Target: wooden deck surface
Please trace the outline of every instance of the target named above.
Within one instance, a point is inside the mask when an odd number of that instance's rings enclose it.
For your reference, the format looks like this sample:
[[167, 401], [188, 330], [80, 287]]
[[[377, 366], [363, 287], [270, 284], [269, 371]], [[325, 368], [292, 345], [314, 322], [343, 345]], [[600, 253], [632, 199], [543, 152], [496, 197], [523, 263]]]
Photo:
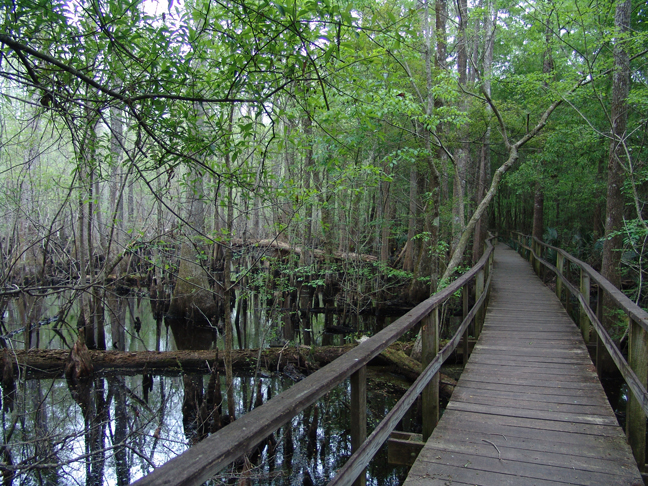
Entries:
[[508, 247], [500, 245], [496, 249], [491, 299], [482, 333], [441, 420], [410, 471], [405, 486], [440, 485], [534, 485], [538, 486], [564, 484], [583, 485], [644, 485], [624, 435], [607, 400], [579, 332], [553, 293], [534, 274], [529, 263]]

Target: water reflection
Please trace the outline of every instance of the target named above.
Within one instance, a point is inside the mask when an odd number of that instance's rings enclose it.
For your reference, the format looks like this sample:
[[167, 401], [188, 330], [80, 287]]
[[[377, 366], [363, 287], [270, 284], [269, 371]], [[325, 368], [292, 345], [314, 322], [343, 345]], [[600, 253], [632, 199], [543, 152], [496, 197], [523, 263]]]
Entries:
[[[185, 384], [188, 376], [168, 377], [150, 376], [96, 377], [91, 384], [92, 407], [84, 409], [74, 401], [64, 380], [27, 380], [20, 384], [13, 412], [3, 411], [3, 443], [7, 443], [4, 474], [14, 474], [14, 484], [126, 484], [144, 475], [186, 449], [206, 431], [202, 430], [200, 406], [188, 414], [186, 408], [196, 406], [196, 402], [188, 403]], [[212, 484], [222, 484], [246, 474], [251, 484], [299, 484], [308, 477], [316, 484], [325, 484], [350, 455], [349, 418], [349, 386], [343, 385], [334, 390], [316, 405], [294, 419], [267, 440], [250, 458], [250, 468], [246, 471], [240, 464], [216, 477]], [[236, 416], [242, 415], [270, 396], [274, 396], [292, 384], [292, 380], [281, 376], [258, 379], [257, 386], [253, 377], [238, 377], [234, 379]], [[370, 468], [370, 484], [399, 484], [402, 471], [384, 469], [385, 460], [378, 458]], [[370, 416], [376, 421], [385, 414], [398, 397], [378, 392], [370, 396]], [[148, 393], [144, 392], [147, 378], [153, 383]], [[221, 398], [221, 409], [227, 410], [226, 398]], [[187, 417], [192, 417], [193, 422], [187, 424]]]
[[[16, 391], [11, 395], [9, 382], [3, 387], [1, 471], [5, 484], [68, 485], [125, 485], [143, 476], [230, 421], [224, 377], [216, 374], [200, 375], [157, 376], [147, 372], [136, 376], [94, 375], [70, 384], [63, 379], [32, 379], [21, 370], [11, 379]], [[282, 485], [325, 484], [350, 455], [349, 384], [344, 384], [332, 391], [319, 402], [268, 438], [249, 458], [216, 476], [209, 484], [259, 484]], [[190, 329], [180, 321], [163, 320], [152, 311], [149, 300], [140, 293], [131, 291], [123, 295], [107, 292], [104, 299], [106, 312], [106, 341], [109, 347], [131, 351], [184, 349], [207, 349], [222, 341], [216, 328]], [[70, 349], [77, 338], [75, 326], [78, 310], [74, 305], [64, 321], [53, 319], [70, 296], [63, 294], [12, 301], [6, 306], [2, 321], [6, 360], [11, 360], [11, 350], [28, 348]], [[238, 328], [246, 337], [235, 335], [234, 343], [253, 347], [270, 343], [283, 344], [282, 316], [264, 311], [257, 300], [251, 297], [247, 311], [242, 305]], [[324, 333], [325, 327], [348, 324], [358, 333], [370, 333], [386, 324], [375, 317], [343, 321], [330, 313], [308, 316], [294, 326], [294, 342], [344, 344], [346, 335]], [[294, 381], [281, 373], [263, 377], [237, 376], [233, 384], [233, 417], [239, 417], [292, 385]], [[387, 466], [386, 451], [369, 466], [368, 484], [400, 484], [407, 471]], [[374, 385], [369, 400], [370, 430], [399, 398], [399, 393], [386, 393], [381, 385]]]

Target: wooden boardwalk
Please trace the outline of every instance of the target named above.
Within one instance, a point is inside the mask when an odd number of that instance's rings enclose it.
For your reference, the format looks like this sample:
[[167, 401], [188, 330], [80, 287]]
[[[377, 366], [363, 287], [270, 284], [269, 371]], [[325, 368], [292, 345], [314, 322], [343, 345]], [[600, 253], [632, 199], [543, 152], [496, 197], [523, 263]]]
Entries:
[[534, 274], [529, 263], [508, 247], [499, 245], [496, 251], [491, 299], [482, 333], [441, 420], [410, 470], [405, 486], [440, 485], [540, 486], [561, 484], [580, 485], [644, 485], [624, 435], [607, 400], [577, 327], [569, 318], [554, 294]]

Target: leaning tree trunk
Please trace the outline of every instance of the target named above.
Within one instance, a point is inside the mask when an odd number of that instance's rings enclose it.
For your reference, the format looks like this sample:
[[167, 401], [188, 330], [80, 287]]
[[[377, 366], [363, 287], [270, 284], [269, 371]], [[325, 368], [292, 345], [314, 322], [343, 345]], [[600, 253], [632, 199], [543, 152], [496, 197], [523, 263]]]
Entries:
[[[447, 281], [460, 263], [466, 248], [469, 242], [477, 222], [482, 216], [497, 192], [501, 181], [504, 175], [513, 165], [518, 160], [520, 148], [537, 135], [546, 125], [551, 115], [563, 102], [562, 98], [552, 103], [545, 111], [540, 118], [537, 124], [520, 139], [516, 143], [511, 143], [508, 137], [507, 130], [501, 115], [492, 101], [489, 94], [484, 92], [487, 101], [493, 110], [500, 126], [500, 129], [504, 139], [504, 144], [508, 152], [508, 158], [495, 172], [492, 179], [491, 184], [483, 199], [481, 200], [463, 232], [457, 246], [453, 252], [445, 272], [441, 280]], [[578, 81], [567, 94], [574, 92], [584, 81]]]

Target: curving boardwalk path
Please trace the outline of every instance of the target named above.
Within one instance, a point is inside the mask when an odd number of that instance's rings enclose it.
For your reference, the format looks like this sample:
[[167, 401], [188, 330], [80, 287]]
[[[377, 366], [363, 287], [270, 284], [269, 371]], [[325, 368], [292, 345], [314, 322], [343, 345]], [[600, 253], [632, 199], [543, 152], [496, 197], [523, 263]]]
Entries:
[[508, 247], [500, 245], [496, 249], [491, 298], [482, 333], [441, 420], [410, 470], [405, 486], [457, 485], [510, 486], [536, 485], [644, 485], [624, 435], [608, 402], [579, 332], [553, 293], [534, 274], [529, 263]]

